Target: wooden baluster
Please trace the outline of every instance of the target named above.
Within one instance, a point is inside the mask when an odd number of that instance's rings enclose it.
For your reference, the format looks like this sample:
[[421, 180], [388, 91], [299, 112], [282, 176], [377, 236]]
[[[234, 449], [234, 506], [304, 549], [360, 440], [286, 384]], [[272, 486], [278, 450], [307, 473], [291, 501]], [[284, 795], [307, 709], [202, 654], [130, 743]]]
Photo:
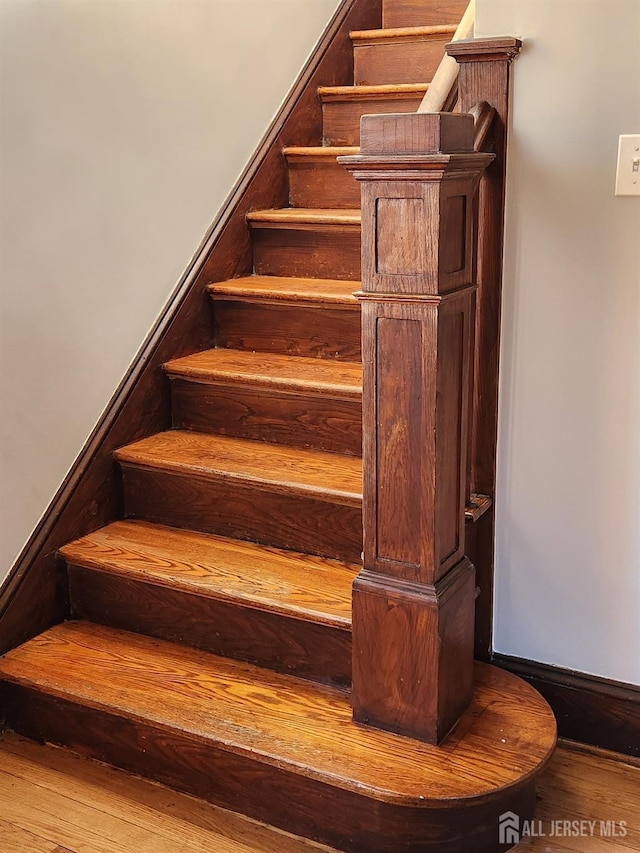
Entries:
[[478, 286], [474, 365], [474, 383], [470, 443], [470, 491], [492, 498], [492, 507], [474, 524], [469, 524], [467, 530], [467, 552], [476, 567], [478, 585], [481, 590], [476, 609], [476, 658], [486, 660], [490, 655], [492, 644], [494, 533], [494, 498], [495, 494], [498, 403], [498, 383], [502, 282], [506, 148], [509, 99], [510, 65], [521, 49], [521, 40], [510, 37], [462, 41], [447, 44], [447, 53], [458, 61], [460, 66], [458, 82], [459, 106], [462, 112], [469, 112], [483, 101], [496, 111], [483, 149], [495, 152], [495, 159], [482, 176], [478, 193], [479, 225], [477, 282]]
[[467, 706], [472, 694], [475, 569], [464, 553], [464, 530], [470, 378], [475, 304], [475, 192], [482, 172], [494, 156], [473, 152], [473, 117], [441, 113], [365, 116], [361, 125], [361, 155], [341, 159], [362, 184], [362, 311], [363, 359], [364, 567], [353, 586], [353, 700], [355, 720], [438, 744], [445, 737]]

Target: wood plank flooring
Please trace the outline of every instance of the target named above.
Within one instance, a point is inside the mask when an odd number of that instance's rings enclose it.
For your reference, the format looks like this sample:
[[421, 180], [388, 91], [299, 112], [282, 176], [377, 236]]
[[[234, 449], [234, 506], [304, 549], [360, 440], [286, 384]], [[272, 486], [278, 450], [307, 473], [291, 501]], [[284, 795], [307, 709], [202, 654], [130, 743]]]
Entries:
[[[8, 733], [0, 737], [0, 848], [3, 853], [121, 853], [132, 850], [141, 853], [304, 853], [331, 849], [287, 834], [158, 785], [52, 747], [39, 745]], [[541, 836], [517, 847], [518, 853], [627, 853], [640, 850], [640, 764], [607, 752], [584, 749], [575, 744], [563, 743], [554, 756], [541, 782], [538, 815], [548, 833], [551, 820], [627, 820], [627, 836], [622, 838], [583, 837], [555, 839]]]
[[156, 784], [55, 748], [42, 746], [6, 733], [0, 741], [0, 848], [3, 853], [60, 853], [67, 850], [71, 853], [261, 853], [297, 853], [330, 849], [294, 837]]
[[[547, 835], [523, 841], [516, 849], [518, 853], [629, 853], [640, 850], [640, 761], [621, 755], [564, 741], [556, 752], [542, 778], [538, 793], [539, 798], [536, 819], [542, 821], [542, 829]], [[551, 837], [551, 824], [557, 821], [595, 821], [594, 834], [575, 837]], [[622, 837], [602, 837], [600, 821], [616, 821], [618, 832], [622, 821], [626, 822], [626, 835]]]

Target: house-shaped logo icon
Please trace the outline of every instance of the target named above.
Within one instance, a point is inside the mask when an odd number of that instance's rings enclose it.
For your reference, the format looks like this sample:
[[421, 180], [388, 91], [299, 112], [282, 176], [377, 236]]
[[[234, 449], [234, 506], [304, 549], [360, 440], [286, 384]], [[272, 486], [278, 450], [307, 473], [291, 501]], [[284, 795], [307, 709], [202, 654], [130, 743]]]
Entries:
[[520, 819], [518, 815], [512, 812], [506, 812], [499, 816], [499, 843], [512, 845], [520, 842]]

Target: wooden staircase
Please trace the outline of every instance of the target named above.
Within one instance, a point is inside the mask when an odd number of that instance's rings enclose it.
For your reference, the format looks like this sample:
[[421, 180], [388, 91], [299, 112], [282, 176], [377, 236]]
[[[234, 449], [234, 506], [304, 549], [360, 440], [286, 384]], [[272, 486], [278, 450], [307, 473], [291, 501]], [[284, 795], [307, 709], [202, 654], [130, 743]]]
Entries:
[[173, 428], [125, 445], [114, 453], [122, 479], [124, 517], [64, 546], [59, 552], [67, 568], [72, 621], [56, 625], [8, 653], [0, 662], [2, 714], [8, 727], [150, 777], [283, 828], [349, 851], [434, 851], [454, 853], [499, 850], [497, 817], [504, 812], [531, 813], [535, 781], [553, 749], [556, 731], [547, 705], [529, 686], [507, 674], [477, 663], [474, 701], [448, 740], [439, 747], [353, 723], [349, 691], [351, 676], [351, 587], [360, 569], [362, 545], [362, 382], [359, 305], [353, 294], [360, 279], [360, 187], [335, 157], [357, 153], [360, 116], [367, 112], [415, 112], [465, 3], [421, 0], [383, 0], [383, 29], [353, 32], [355, 86], [321, 86], [324, 145], [285, 147], [290, 207], [249, 212], [255, 274], [208, 284], [215, 325], [215, 347], [166, 362], [165, 371], [171, 390]]

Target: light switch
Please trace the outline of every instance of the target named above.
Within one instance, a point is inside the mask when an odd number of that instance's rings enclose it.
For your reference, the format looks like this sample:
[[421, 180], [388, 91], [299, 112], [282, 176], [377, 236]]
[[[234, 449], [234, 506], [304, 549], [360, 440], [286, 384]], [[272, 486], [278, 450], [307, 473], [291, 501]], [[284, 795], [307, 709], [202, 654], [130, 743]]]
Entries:
[[625, 134], [619, 136], [618, 158], [616, 175], [615, 196], [640, 196], [640, 135]]

